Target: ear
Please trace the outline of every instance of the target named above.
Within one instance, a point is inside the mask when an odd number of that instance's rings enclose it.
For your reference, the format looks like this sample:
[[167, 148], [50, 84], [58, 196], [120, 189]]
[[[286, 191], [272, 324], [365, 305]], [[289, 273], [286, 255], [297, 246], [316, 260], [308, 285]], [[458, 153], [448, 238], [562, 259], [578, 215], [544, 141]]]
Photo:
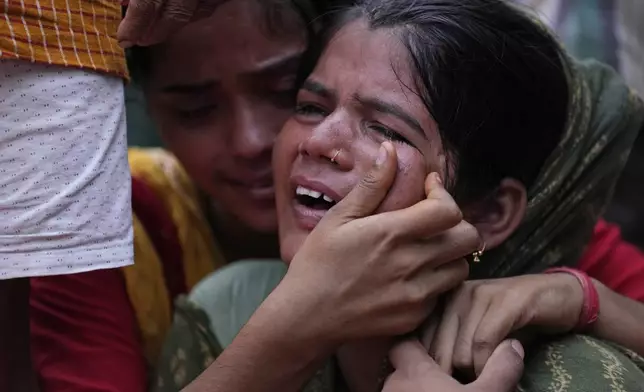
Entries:
[[477, 228], [482, 239], [485, 243], [487, 249], [491, 249], [496, 247], [502, 243], [514, 233], [523, 220], [527, 206], [527, 193], [525, 188], [522, 183], [514, 179], [508, 178], [501, 181], [499, 186], [494, 193], [483, 200], [472, 203], [463, 209], [465, 219]]

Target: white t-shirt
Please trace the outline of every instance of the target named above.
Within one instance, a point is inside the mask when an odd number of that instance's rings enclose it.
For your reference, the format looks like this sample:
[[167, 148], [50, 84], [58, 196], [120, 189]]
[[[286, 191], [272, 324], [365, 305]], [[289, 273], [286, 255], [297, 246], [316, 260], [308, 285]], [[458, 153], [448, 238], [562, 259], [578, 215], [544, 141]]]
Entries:
[[0, 279], [74, 273], [130, 265], [133, 261], [133, 239], [131, 201], [131, 182], [128, 165], [123, 80], [117, 77], [73, 68], [11, 60], [0, 60]]

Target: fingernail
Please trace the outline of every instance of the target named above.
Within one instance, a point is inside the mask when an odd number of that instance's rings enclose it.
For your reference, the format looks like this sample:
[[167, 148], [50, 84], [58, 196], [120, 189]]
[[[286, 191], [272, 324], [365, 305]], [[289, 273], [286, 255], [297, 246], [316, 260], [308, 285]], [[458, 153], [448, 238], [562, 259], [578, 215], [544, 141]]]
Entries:
[[441, 185], [443, 185], [443, 182], [441, 177], [438, 173], [434, 173], [436, 182]]
[[128, 41], [119, 41], [119, 44], [122, 48], [126, 49], [131, 47], [135, 45], [132, 42]]
[[522, 359], [524, 359], [525, 353], [523, 348], [520, 342], [516, 340], [513, 340], [511, 343], [512, 348], [513, 348]]
[[382, 166], [387, 159], [388, 153], [388, 152], [383, 142], [380, 147], [377, 158], [375, 162], [375, 166], [378, 167]]

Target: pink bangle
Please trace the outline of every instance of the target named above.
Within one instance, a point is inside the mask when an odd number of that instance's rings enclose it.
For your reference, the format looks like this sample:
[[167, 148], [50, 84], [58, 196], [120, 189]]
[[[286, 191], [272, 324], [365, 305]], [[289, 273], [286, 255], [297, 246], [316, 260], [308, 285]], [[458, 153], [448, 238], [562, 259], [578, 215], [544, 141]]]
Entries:
[[576, 333], [585, 331], [595, 323], [599, 316], [600, 305], [599, 302], [599, 295], [595, 286], [591, 278], [584, 272], [574, 269], [566, 267], [556, 267], [545, 270], [544, 273], [548, 274], [553, 273], [566, 273], [574, 276], [579, 282], [583, 291], [583, 305], [579, 320], [575, 328]]

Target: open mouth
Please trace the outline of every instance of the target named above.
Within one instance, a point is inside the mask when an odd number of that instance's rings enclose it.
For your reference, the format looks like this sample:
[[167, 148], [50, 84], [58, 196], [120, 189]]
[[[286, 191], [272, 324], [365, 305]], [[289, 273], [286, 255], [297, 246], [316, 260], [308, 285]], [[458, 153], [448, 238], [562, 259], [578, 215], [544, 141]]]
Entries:
[[297, 186], [295, 193], [295, 197], [296, 201], [302, 205], [312, 209], [319, 210], [327, 210], [333, 207], [337, 203], [334, 199], [327, 195], [321, 192], [317, 191], [301, 186]]

